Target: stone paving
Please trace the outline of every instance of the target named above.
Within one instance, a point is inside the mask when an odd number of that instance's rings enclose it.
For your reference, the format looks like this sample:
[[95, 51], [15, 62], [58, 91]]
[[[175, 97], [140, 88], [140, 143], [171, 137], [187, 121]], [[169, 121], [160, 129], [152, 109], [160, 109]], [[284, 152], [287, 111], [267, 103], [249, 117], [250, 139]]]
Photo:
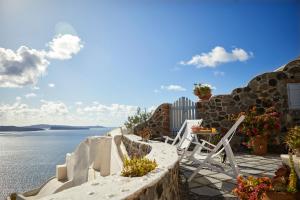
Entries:
[[[189, 199], [194, 200], [199, 199], [203, 200], [214, 199], [237, 199], [231, 192], [234, 187], [236, 183], [236, 179], [234, 179], [228, 175], [216, 172], [206, 169], [202, 169], [194, 178], [189, 184]], [[241, 174], [245, 176], [253, 175], [254, 176], [264, 176], [273, 177], [276, 170], [282, 163], [280, 155], [276, 155], [258, 156], [246, 154], [240, 154], [235, 156], [237, 164], [238, 164]], [[192, 165], [194, 164], [187, 160], [183, 160], [180, 169], [184, 176], [188, 178], [190, 176], [197, 165]]]

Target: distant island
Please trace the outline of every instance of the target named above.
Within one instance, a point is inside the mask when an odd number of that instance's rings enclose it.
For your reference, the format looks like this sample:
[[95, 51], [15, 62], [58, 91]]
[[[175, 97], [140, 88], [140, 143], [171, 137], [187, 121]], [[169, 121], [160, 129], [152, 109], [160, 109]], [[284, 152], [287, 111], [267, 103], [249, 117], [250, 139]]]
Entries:
[[0, 132], [4, 132], [19, 131], [35, 131], [52, 130], [86, 130], [94, 128], [106, 128], [103, 126], [78, 126], [60, 125], [55, 125], [41, 124], [37, 124], [39, 125], [23, 126], [0, 126]]

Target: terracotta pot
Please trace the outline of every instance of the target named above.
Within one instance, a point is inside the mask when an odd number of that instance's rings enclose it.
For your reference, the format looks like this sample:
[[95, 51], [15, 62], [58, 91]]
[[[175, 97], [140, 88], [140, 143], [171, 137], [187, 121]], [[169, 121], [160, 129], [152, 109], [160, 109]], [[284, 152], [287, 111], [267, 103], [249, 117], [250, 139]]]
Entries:
[[296, 148], [295, 150], [294, 148], [294, 152], [296, 156], [296, 157], [300, 157], [300, 148]]
[[205, 95], [200, 95], [197, 97], [201, 100], [209, 100], [211, 98], [212, 94], [210, 93]]
[[270, 191], [266, 192], [263, 196], [262, 200], [295, 200], [300, 199], [300, 194], [299, 192], [295, 193], [281, 192]]
[[259, 136], [255, 136], [251, 138], [251, 142], [253, 151], [253, 154], [261, 156], [266, 154], [267, 153], [268, 137], [265, 135], [257, 135]]

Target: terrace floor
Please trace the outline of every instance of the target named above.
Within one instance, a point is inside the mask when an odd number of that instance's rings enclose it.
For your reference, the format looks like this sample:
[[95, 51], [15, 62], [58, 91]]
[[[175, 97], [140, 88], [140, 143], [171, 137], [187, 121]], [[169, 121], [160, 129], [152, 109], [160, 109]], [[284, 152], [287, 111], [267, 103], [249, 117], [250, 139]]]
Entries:
[[[237, 180], [225, 174], [219, 173], [206, 169], [202, 169], [194, 178], [188, 185], [189, 189], [189, 199], [194, 200], [199, 199], [203, 200], [214, 199], [237, 199], [231, 192], [235, 185]], [[276, 170], [281, 164], [282, 162], [279, 155], [258, 156], [246, 154], [240, 154], [235, 156], [237, 164], [238, 164], [241, 174], [246, 176], [250, 175], [257, 176], [264, 176], [273, 177]], [[183, 160], [179, 168], [186, 178], [190, 176], [197, 165], [193, 165], [190, 161]]]

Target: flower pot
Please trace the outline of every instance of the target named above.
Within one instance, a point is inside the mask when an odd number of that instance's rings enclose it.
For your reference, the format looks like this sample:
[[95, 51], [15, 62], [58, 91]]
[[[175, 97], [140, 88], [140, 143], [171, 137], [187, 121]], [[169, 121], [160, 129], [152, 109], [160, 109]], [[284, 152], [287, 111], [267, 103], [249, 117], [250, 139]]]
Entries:
[[299, 192], [295, 193], [283, 192], [267, 191], [269, 192], [266, 192], [263, 196], [262, 200], [295, 200], [300, 199], [300, 194]]
[[300, 148], [296, 148], [295, 150], [294, 148], [294, 152], [296, 156], [296, 157], [300, 157]]
[[198, 95], [198, 98], [201, 100], [209, 100], [211, 98], [212, 94], [210, 92], [209, 94], [203, 95]]
[[265, 135], [259, 135], [255, 136], [251, 138], [251, 142], [253, 153], [253, 154], [261, 156], [266, 154], [267, 152], [267, 145], [268, 137]]

